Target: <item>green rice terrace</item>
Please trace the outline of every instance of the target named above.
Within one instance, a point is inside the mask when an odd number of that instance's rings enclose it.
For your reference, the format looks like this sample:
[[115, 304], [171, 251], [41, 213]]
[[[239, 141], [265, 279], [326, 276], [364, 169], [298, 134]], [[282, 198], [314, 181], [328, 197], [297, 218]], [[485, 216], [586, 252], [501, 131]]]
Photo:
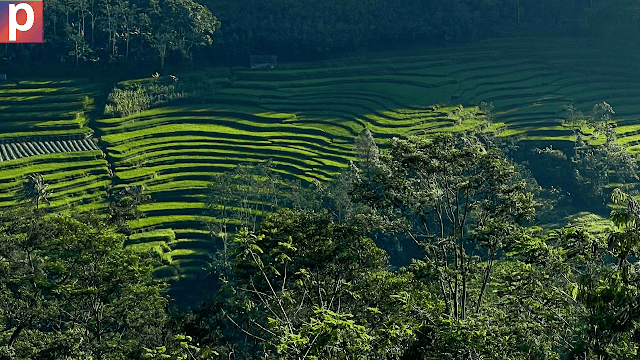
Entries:
[[37, 172], [43, 175], [52, 192], [49, 200], [53, 209], [63, 210], [75, 205], [84, 210], [99, 210], [104, 208], [107, 187], [111, 185], [108, 167], [104, 154], [97, 146], [97, 139], [92, 139], [93, 130], [87, 126], [88, 119], [85, 113], [91, 111], [93, 99], [104, 91], [104, 85], [92, 83], [89, 79], [55, 80], [39, 79], [37, 80], [12, 80], [0, 82], [0, 194], [0, 208], [5, 208], [14, 204], [25, 177], [29, 174]]
[[[281, 177], [328, 180], [353, 158], [353, 138], [367, 126], [383, 146], [392, 137], [474, 129], [481, 121], [472, 119], [480, 102], [491, 102], [494, 107], [494, 127], [505, 127], [500, 136], [539, 141], [573, 141], [573, 131], [561, 124], [565, 106], [572, 104], [587, 114], [594, 103], [606, 101], [615, 109], [619, 141], [633, 153], [640, 151], [640, 57], [632, 52], [622, 52], [620, 44], [598, 43], [582, 39], [508, 39], [486, 41], [461, 47], [374, 54], [310, 64], [281, 64], [275, 69], [261, 70], [214, 68], [176, 74], [180, 81], [206, 81], [212, 91], [123, 118], [89, 117], [94, 105], [104, 102], [112, 85], [88, 80], [40, 80], [12, 79], [0, 84], [0, 207], [10, 206], [26, 175], [39, 171], [52, 186], [51, 207], [59, 208], [80, 203], [84, 209], [104, 209], [108, 189], [140, 184], [153, 200], [140, 208], [147, 216], [130, 224], [134, 231], [129, 246], [158, 251], [166, 262], [155, 274], [166, 279], [199, 278], [215, 247], [204, 226], [204, 191], [212, 175], [230, 169], [240, 163], [257, 163], [271, 159]], [[125, 83], [154, 81], [150, 78]]]

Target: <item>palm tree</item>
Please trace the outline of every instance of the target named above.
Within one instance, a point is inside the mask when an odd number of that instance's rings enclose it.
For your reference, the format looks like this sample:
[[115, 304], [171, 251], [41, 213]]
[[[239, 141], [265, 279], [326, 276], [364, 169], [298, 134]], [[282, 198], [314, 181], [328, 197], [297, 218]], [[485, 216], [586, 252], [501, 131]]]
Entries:
[[48, 189], [49, 184], [45, 182], [43, 176], [39, 173], [35, 173], [28, 175], [28, 180], [24, 183], [22, 193], [22, 197], [30, 202], [35, 204], [37, 210], [43, 201], [49, 205], [50, 203], [47, 197], [52, 194], [52, 191]]

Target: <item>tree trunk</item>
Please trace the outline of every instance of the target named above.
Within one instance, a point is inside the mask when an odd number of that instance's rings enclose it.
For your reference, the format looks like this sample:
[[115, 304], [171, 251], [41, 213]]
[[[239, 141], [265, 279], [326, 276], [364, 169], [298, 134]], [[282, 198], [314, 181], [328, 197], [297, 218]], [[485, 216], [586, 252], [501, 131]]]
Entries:
[[454, 293], [453, 303], [454, 305], [454, 314], [455, 319], [459, 319], [459, 277], [458, 273], [460, 268], [459, 265], [459, 257], [457, 249], [456, 250], [454, 245], [454, 253], [456, 254], [455, 258], [456, 272], [455, 276]]
[[485, 273], [483, 277], [483, 281], [476, 305], [476, 313], [479, 313], [484, 292], [489, 279], [489, 277], [495, 253], [492, 251], [490, 255], [486, 269], [485, 268]]
[[92, 49], [95, 49], [94, 35], [95, 25], [95, 17], [93, 13], [91, 13], [91, 45]]
[[467, 280], [464, 261], [465, 261], [464, 254], [463, 240], [461, 238], [460, 242], [461, 262], [462, 291], [461, 298], [461, 319], [464, 320], [466, 319], [466, 302]]
[[165, 68], [164, 67], [166, 52], [166, 45], [161, 45], [158, 49], [160, 55], [161, 65], [161, 69]]
[[439, 284], [441, 289], [442, 295], [445, 302], [445, 312], [449, 315], [451, 315], [451, 307], [449, 298], [451, 297], [446, 293], [446, 292], [442, 278], [439, 279]]
[[22, 325], [19, 325], [13, 332], [9, 340], [8, 347], [13, 347], [19, 335], [24, 328]]
[[94, 49], [95, 49], [94, 35], [95, 25], [95, 0], [92, 0], [91, 3], [91, 13], [90, 11], [91, 17], [91, 31], [92, 29], [91, 36], [91, 48]]

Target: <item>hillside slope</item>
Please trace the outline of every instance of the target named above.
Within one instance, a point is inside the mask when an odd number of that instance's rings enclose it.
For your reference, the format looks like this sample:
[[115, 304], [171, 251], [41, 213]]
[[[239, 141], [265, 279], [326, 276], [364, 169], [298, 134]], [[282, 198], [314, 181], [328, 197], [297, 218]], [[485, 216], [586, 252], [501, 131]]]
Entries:
[[[143, 185], [153, 201], [141, 207], [146, 217], [130, 224], [136, 233], [131, 242], [142, 249], [154, 249], [163, 255], [166, 264], [156, 274], [167, 279], [199, 279], [207, 274], [203, 272], [218, 244], [209, 238], [204, 226], [204, 190], [212, 175], [227, 170], [240, 163], [258, 163], [272, 158], [276, 173], [288, 178], [329, 180], [353, 158], [353, 138], [365, 127], [370, 128], [383, 146], [391, 137], [470, 129], [480, 122], [467, 119], [478, 112], [476, 105], [483, 101], [494, 104], [494, 122], [508, 126], [501, 136], [515, 136], [540, 142], [573, 141], [571, 129], [562, 126], [565, 105], [572, 104], [587, 114], [594, 103], [607, 101], [615, 109], [620, 143], [628, 145], [631, 152], [640, 152], [640, 57], [623, 44], [597, 43], [583, 39], [499, 39], [456, 48], [373, 54], [318, 63], [280, 64], [276, 69], [254, 70], [238, 68], [197, 69], [176, 74], [186, 84], [205, 84], [210, 91], [126, 118], [100, 118], [87, 127], [84, 112], [89, 110], [100, 86], [86, 80], [58, 81], [16, 81], [0, 84], [0, 157], [0, 186], [3, 190], [0, 206], [11, 205], [27, 173], [43, 172], [46, 180], [54, 184], [53, 206], [61, 208], [69, 204], [82, 204], [87, 209], [102, 209], [109, 186]], [[173, 287], [177, 294], [185, 283]], [[92, 145], [99, 143], [106, 153]]]

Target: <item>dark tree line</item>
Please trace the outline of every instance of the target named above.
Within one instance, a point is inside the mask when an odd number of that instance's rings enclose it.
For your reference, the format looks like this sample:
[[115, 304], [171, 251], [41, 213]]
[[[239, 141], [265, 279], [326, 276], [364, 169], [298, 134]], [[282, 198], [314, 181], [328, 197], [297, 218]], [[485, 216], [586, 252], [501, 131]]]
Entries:
[[212, 44], [214, 31], [221, 25], [207, 8], [192, 0], [75, 0], [69, 1], [52, 0], [44, 2], [44, 44], [38, 45], [8, 44], [0, 48], [1, 61], [8, 64], [27, 65], [31, 63], [71, 63], [76, 66], [83, 64], [117, 64], [124, 65], [145, 63], [163, 67], [167, 58], [172, 58], [176, 61], [192, 61], [194, 48]]
[[372, 50], [383, 50], [416, 45], [443, 46], [517, 34], [550, 35], [569, 35], [584, 34], [634, 39], [639, 29], [640, 7], [633, 0], [563, 0], [559, 1], [541, 0], [401, 0], [338, 1], [334, 0], [295, 2], [284, 0], [201, 0], [202, 5], [192, 0], [51, 0], [44, 3], [44, 45], [8, 44], [0, 47], [0, 64], [19, 64], [66, 63], [76, 65], [116, 64], [120, 66], [144, 63], [162, 67], [166, 61], [177, 65], [197, 59], [218, 64], [247, 65], [249, 54], [276, 54], [283, 60], [314, 60]]
[[593, 34], [617, 36], [637, 33], [638, 25], [637, 19], [640, 14], [637, 3], [631, 0], [604, 1], [600, 0], [446, 0], [382, 0], [354, 1], [331, 0], [296, 2], [285, 0], [201, 0], [221, 20], [222, 26], [216, 36], [213, 57], [233, 64], [246, 63], [249, 54], [274, 54], [285, 60], [315, 60], [338, 55], [345, 55], [367, 50], [385, 50], [416, 45], [444, 46], [459, 43], [466, 43], [492, 37], [512, 36], [516, 34], [557, 35]]

